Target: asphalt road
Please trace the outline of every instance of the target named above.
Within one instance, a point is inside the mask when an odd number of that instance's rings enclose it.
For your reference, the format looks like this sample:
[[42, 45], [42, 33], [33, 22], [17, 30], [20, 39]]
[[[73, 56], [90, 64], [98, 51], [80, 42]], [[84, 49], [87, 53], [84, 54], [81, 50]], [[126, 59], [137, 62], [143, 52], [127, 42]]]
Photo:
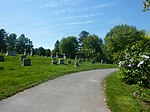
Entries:
[[107, 112], [109, 111], [106, 106], [104, 100], [104, 92], [103, 81], [106, 76], [113, 72], [117, 70], [118, 69], [101, 69], [99, 70], [95, 70], [77, 73], [75, 73], [61, 77], [58, 78], [54, 80], [51, 80], [45, 83], [39, 85], [30, 89], [28, 89], [13, 96], [7, 99], [0, 101], [0, 112]]

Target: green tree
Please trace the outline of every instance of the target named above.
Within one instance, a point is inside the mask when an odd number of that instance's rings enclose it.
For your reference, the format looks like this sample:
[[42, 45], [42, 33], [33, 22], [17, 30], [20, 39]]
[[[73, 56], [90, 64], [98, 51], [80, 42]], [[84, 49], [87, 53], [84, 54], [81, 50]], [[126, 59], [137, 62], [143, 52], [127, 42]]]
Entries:
[[5, 37], [5, 41], [7, 46], [7, 49], [14, 49], [16, 46], [16, 41], [17, 35], [14, 33], [13, 33], [9, 34], [9, 35]]
[[64, 38], [60, 41], [60, 47], [59, 45], [61, 53], [64, 53], [67, 57], [71, 58], [75, 58], [75, 55], [78, 49], [76, 48], [78, 48], [78, 44], [77, 37], [72, 36], [68, 36], [70, 37]]
[[45, 52], [45, 54], [48, 58], [51, 54], [51, 50], [50, 49], [46, 49]]
[[83, 52], [84, 53], [86, 58], [91, 58], [91, 57], [95, 58], [99, 58], [98, 57], [103, 55], [102, 51], [102, 47], [101, 49], [103, 43], [101, 38], [100, 38], [96, 35], [91, 35], [87, 36], [87, 37], [83, 39], [83, 43], [84, 45], [82, 49], [81, 48], [81, 52]]
[[20, 38], [17, 38], [16, 43], [16, 49], [19, 53], [23, 53], [24, 49], [28, 50], [27, 51], [27, 53], [30, 53], [30, 49], [33, 48], [33, 44], [31, 40], [24, 36], [26, 35], [22, 34], [18, 37]]
[[117, 61], [123, 60], [122, 58], [124, 54], [124, 50], [125, 50], [127, 46], [131, 46], [137, 41], [141, 40], [141, 38], [145, 35], [145, 31], [141, 30], [137, 30], [137, 28], [133, 26], [125, 25], [118, 25], [114, 27], [110, 30], [111, 31], [107, 33], [105, 39], [104, 39], [105, 41], [106, 51], [108, 54], [107, 53], [108, 59], [113, 60], [117, 60], [115, 61], [119, 60]]
[[46, 55], [46, 51], [43, 47], [39, 47], [38, 52], [39, 55], [41, 56], [45, 56]]
[[6, 44], [4, 39], [6, 35], [7, 37], [7, 34], [5, 30], [6, 29], [0, 29], [0, 51], [5, 51], [6, 49]]
[[59, 54], [59, 44], [60, 44], [59, 40], [57, 40], [54, 46], [54, 50], [53, 51], [55, 55], [57, 51]]
[[143, 12], [150, 11], [150, 0], [144, 0], [143, 3], [144, 7], [143, 5]]
[[82, 43], [84, 39], [85, 38], [90, 35], [90, 33], [86, 31], [81, 31], [81, 33], [79, 35], [79, 42]]

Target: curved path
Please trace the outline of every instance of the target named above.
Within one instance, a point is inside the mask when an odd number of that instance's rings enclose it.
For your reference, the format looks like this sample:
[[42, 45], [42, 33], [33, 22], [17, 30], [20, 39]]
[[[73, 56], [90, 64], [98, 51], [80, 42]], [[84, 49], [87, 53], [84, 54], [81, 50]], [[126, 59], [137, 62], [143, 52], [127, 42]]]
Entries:
[[117, 70], [118, 69], [99, 69], [101, 70], [84, 71], [86, 72], [75, 73], [61, 77], [58, 78], [54, 80], [51, 80], [45, 83], [39, 85], [30, 89], [28, 89], [0, 102], [0, 112], [108, 112], [108, 110], [105, 105], [104, 99], [103, 88], [103, 81], [106, 76], [113, 72]]

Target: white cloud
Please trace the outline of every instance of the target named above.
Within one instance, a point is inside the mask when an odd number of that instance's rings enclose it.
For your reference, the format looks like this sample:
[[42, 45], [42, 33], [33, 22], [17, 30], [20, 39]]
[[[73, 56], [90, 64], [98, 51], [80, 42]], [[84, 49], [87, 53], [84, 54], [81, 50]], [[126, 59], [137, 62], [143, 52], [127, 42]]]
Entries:
[[65, 17], [63, 18], [68, 20], [69, 19], [74, 19], [87, 18], [96, 16], [105, 14], [103, 13], [94, 13], [96, 14], [92, 14], [80, 16], [71, 16]]
[[94, 6], [83, 8], [79, 10], [88, 10], [97, 9], [109, 7], [115, 4], [113, 3], [104, 3], [106, 4], [101, 4]]
[[67, 23], [66, 25], [77, 25], [84, 24], [88, 24], [94, 22], [94, 20], [90, 20], [86, 21], [82, 22], [84, 21], [78, 22]]
[[55, 14], [59, 14], [65, 12], [72, 12], [74, 10], [71, 8], [62, 8], [64, 9], [57, 10], [53, 13]]

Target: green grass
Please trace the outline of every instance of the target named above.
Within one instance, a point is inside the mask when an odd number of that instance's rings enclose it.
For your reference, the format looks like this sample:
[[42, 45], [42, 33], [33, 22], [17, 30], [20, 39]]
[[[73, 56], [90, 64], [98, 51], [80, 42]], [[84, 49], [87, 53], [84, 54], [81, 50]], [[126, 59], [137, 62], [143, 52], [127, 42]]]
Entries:
[[112, 112], [149, 112], [150, 106], [150, 105], [146, 104], [142, 104], [140, 100], [136, 97], [133, 94], [134, 91], [133, 90], [130, 86], [126, 84], [122, 81], [121, 80], [119, 77], [119, 72], [116, 72], [114, 73], [110, 76], [106, 78], [105, 82], [106, 86], [106, 91], [105, 89], [106, 95], [106, 102], [109, 107], [110, 108]]
[[[52, 58], [35, 56], [33, 57], [28, 56], [26, 57], [32, 60], [32, 66], [21, 66], [22, 62], [20, 60], [20, 55], [17, 56], [5, 56], [5, 60], [4, 62], [0, 62], [0, 100], [4, 99], [26, 89], [34, 86], [41, 83], [58, 77], [67, 74], [75, 72], [83, 71], [88, 70], [98, 69], [105, 68], [113, 68], [117, 67], [115, 65], [105, 64], [95, 63], [97, 64], [91, 64], [91, 62], [85, 62], [81, 64], [81, 67], [74, 67], [74, 63], [72, 62], [72, 64], [68, 65], [51, 65], [51, 59]], [[73, 61], [75, 60], [71, 60]]]

